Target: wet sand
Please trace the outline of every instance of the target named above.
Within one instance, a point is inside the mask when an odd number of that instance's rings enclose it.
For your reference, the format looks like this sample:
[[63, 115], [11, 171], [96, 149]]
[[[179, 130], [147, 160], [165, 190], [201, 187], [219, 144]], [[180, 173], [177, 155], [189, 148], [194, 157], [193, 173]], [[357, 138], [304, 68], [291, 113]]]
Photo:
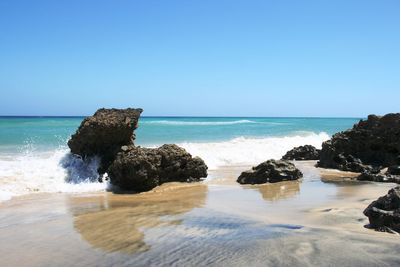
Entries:
[[371, 201], [384, 194], [395, 185], [352, 181], [355, 174], [314, 168], [314, 162], [295, 163], [304, 173], [303, 180], [251, 186], [241, 186], [235, 182], [237, 175], [249, 166], [226, 167], [209, 173], [212, 178], [201, 183], [185, 184], [173, 183], [163, 185], [150, 192], [134, 195], [105, 193], [77, 194], [33, 194], [0, 203], [0, 266], [228, 266], [392, 266], [400, 264], [400, 236], [372, 231], [364, 227], [368, 222], [362, 211]]

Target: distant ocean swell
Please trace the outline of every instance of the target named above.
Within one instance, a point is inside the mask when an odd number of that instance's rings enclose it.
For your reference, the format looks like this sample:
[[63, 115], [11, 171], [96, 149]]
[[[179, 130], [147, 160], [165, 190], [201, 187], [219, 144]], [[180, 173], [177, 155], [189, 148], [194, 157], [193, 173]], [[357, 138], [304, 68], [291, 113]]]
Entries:
[[[109, 186], [105, 183], [98, 183], [96, 171], [98, 164], [98, 160], [94, 158], [86, 163], [69, 156], [68, 149], [65, 147], [45, 152], [37, 152], [33, 149], [17, 154], [0, 156], [0, 200], [7, 200], [13, 196], [37, 192], [84, 192], [105, 190]], [[289, 150], [296, 146], [307, 144], [321, 147], [322, 142], [329, 139], [329, 135], [324, 132], [319, 133], [310, 132], [282, 137], [270, 137], [258, 138], [240, 137], [225, 141], [215, 142], [186, 142], [178, 144], [183, 147], [194, 156], [199, 156], [204, 160], [211, 170], [222, 166], [243, 165], [253, 165], [272, 158], [278, 159]]]
[[249, 123], [257, 123], [257, 122], [249, 120], [245, 120], [225, 121], [203, 121], [205, 122], [197, 121], [181, 121], [175, 120], [177, 121], [171, 120], [158, 120], [154, 121], [145, 121], [140, 123], [148, 124], [167, 125], [181, 125], [194, 126], [198, 125], [199, 126], [226, 125], [244, 124]]
[[246, 124], [262, 124], [277, 125], [281, 125], [286, 123], [272, 122], [264, 122], [248, 120], [244, 120], [224, 121], [183, 121], [175, 120], [177, 121], [171, 120], [156, 120], [154, 121], [145, 121], [141, 122], [141, 124], [145, 124], [166, 125], [187, 126], [218, 126], [225, 125]]

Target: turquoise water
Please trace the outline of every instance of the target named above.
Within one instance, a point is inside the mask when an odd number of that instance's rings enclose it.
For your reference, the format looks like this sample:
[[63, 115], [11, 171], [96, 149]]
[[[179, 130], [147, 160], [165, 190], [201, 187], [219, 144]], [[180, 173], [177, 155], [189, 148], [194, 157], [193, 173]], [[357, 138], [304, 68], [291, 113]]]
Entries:
[[[225, 141], [240, 137], [254, 138], [267, 137], [279, 137], [300, 134], [325, 132], [329, 135], [342, 130], [349, 128], [360, 119], [356, 118], [249, 118], [231, 117], [227, 118], [173, 117], [142, 117], [136, 132], [137, 139], [136, 144], [145, 146], [158, 145], [165, 143], [200, 142]], [[0, 117], [0, 152], [5, 153], [26, 151], [27, 149], [40, 150], [64, 147], [71, 134], [75, 131], [84, 117]]]
[[[330, 138], [333, 133], [352, 127], [359, 119], [355, 118], [214, 118], [142, 117], [139, 123], [139, 127], [136, 131], [136, 144], [144, 146], [154, 147], [166, 143], [176, 143], [194, 156], [198, 156], [203, 159], [211, 171], [228, 166], [253, 166], [268, 159], [279, 159], [289, 150], [296, 146], [310, 144], [320, 148], [322, 143]], [[98, 159], [93, 157], [88, 164], [70, 155], [66, 144], [71, 135], [76, 131], [83, 117], [72, 117], [10, 118], [2, 117], [0, 121], [0, 201], [16, 195], [27, 194], [34, 192], [83, 192], [105, 190], [108, 185], [97, 182], [97, 175]]]

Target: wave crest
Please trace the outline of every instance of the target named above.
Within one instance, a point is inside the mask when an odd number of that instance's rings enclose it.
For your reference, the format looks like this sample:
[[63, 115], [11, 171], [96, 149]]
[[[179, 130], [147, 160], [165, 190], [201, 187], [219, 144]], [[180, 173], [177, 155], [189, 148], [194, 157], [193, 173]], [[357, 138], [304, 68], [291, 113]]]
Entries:
[[47, 192], [51, 193], [62, 192], [86, 192], [103, 190], [107, 188], [107, 183], [101, 183], [97, 182], [98, 178], [97, 170], [98, 162], [96, 158], [84, 161], [70, 154], [68, 149], [56, 149], [58, 150], [43, 152], [31, 152], [20, 155], [0, 156], [0, 201], [8, 199], [13, 196], [38, 192]]
[[239, 165], [254, 165], [269, 159], [279, 159], [289, 150], [297, 146], [309, 144], [321, 149], [322, 142], [323, 142], [329, 139], [329, 135], [324, 132], [318, 133], [308, 132], [307, 134], [303, 133], [295, 136], [274, 137], [256, 138], [239, 137], [228, 141], [218, 142], [196, 143], [181, 143], [179, 145], [185, 148], [192, 155], [201, 157], [206, 163], [210, 169], [215, 169], [222, 166]]
[[[70, 154], [67, 148], [44, 152], [37, 152], [33, 151], [16, 155], [0, 156], [0, 201], [9, 199], [13, 196], [36, 192], [86, 192], [106, 190], [108, 183], [99, 183], [97, 171], [99, 160], [95, 158], [83, 160]], [[296, 146], [308, 144], [320, 148], [323, 141], [329, 140], [328, 133], [303, 133], [292, 136], [256, 138], [240, 137], [228, 141], [196, 143], [190, 142], [177, 144], [183, 147], [192, 155], [201, 157], [211, 170], [222, 166], [243, 165], [254, 165], [269, 159], [279, 159], [289, 150]]]

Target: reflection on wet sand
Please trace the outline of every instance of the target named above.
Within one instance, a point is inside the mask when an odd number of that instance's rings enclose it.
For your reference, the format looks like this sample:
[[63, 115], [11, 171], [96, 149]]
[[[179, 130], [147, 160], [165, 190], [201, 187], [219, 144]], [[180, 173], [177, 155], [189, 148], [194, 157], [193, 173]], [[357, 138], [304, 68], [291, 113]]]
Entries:
[[[118, 195], [110, 193], [66, 194], [52, 194], [34, 195], [12, 200], [2, 205], [0, 215], [0, 254], [8, 256], [0, 258], [0, 266], [227, 266], [400, 266], [399, 250], [400, 246], [398, 236], [365, 230], [366, 218], [361, 212], [370, 202], [383, 194], [394, 185], [390, 184], [345, 182], [333, 183], [321, 183], [320, 170], [313, 167], [313, 162], [295, 162], [304, 174], [303, 180], [262, 185], [242, 186], [235, 182], [236, 175], [242, 168], [228, 169], [226, 176], [223, 171], [212, 172], [216, 180], [211, 179], [202, 184], [166, 184], [150, 192], [136, 195]], [[343, 175], [336, 171], [337, 176]]]
[[82, 197], [72, 198], [70, 204], [74, 218], [74, 228], [80, 233], [83, 238], [93, 246], [108, 252], [117, 252], [130, 253], [141, 252], [149, 250], [150, 246], [145, 243], [143, 229], [182, 223], [178, 220], [170, 220], [162, 217], [186, 213], [195, 208], [204, 206], [207, 194], [207, 186], [200, 184], [193, 184], [185, 185], [172, 183], [164, 185], [151, 192], [135, 195], [121, 195], [109, 194], [101, 196], [96, 196], [97, 202], [91, 197]]
[[318, 168], [321, 177], [321, 181], [324, 182], [345, 182], [354, 181], [355, 179], [360, 173], [351, 172], [335, 170], [336, 169], [328, 169]]
[[280, 199], [286, 199], [291, 198], [299, 194], [300, 190], [300, 185], [301, 181], [282, 181], [282, 182], [259, 185], [253, 187], [258, 189], [262, 195], [263, 199], [269, 201], [276, 201]]

